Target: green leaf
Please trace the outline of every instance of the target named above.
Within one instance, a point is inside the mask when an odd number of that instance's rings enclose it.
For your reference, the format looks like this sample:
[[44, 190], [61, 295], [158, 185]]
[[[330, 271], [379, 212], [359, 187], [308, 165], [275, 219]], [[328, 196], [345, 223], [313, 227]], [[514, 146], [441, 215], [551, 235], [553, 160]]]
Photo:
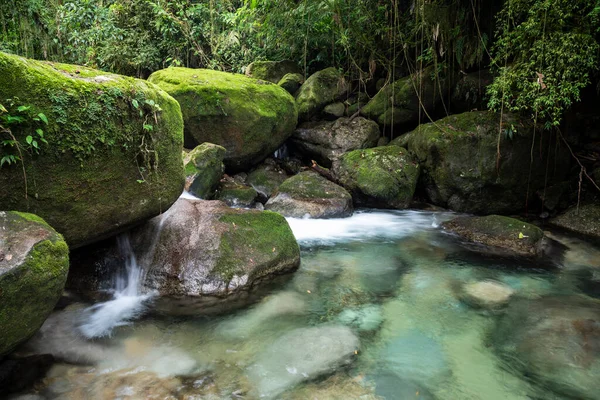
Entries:
[[30, 135], [29, 134], [26, 138], [26, 140], [27, 144], [31, 145], [33, 140], [33, 137]]
[[137, 109], [139, 108], [139, 104], [137, 100], [136, 99], [132, 99], [132, 105], [135, 106], [133, 107]]
[[143, 127], [144, 130], [149, 132], [153, 130], [153, 125], [148, 124], [144, 124]]
[[46, 116], [44, 115], [46, 114], [40, 113], [39, 112], [38, 116], [46, 125], [48, 124], [48, 120]]
[[33, 147], [37, 149], [39, 149], [38, 142], [35, 140], [33, 140], [32, 143]]
[[16, 109], [20, 112], [23, 112], [28, 110], [32, 107], [28, 106], [20, 106]]
[[2, 112], [6, 112], [4, 113], [8, 112], [6, 108], [1, 104], [0, 105], [0, 111]]
[[43, 138], [44, 134], [42, 129], [38, 128], [36, 130], [37, 135], [42, 138]]

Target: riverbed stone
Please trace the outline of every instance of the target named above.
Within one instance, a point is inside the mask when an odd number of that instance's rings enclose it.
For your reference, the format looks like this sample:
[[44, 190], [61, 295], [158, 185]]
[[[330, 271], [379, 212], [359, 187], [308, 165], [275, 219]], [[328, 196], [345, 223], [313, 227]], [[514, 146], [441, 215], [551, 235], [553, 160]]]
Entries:
[[470, 242], [480, 244], [518, 255], [528, 257], [543, 256], [544, 235], [543, 231], [534, 225], [509, 217], [497, 215], [490, 215], [485, 217], [471, 216], [458, 217], [442, 223], [441, 227], [446, 230], [453, 233]]
[[245, 72], [247, 76], [258, 79], [274, 83], [279, 83], [287, 74], [300, 74], [301, 71], [296, 62], [289, 60], [284, 60], [282, 61], [255, 61], [248, 65]]
[[[533, 124], [512, 114], [504, 113], [500, 132], [500, 115], [489, 111], [477, 111], [449, 116], [431, 123], [423, 124], [413, 131], [395, 139], [390, 143], [404, 147], [415, 155], [422, 169], [421, 186], [432, 204], [458, 211], [479, 214], [506, 214], [521, 211], [528, 205], [530, 212], [534, 207], [535, 191], [565, 180], [569, 170], [570, 156], [565, 146], [556, 146], [554, 137], [544, 137], [545, 146], [540, 146], [541, 127], [534, 129]], [[531, 147], [539, 149], [531, 159]], [[498, 144], [500, 148], [500, 156], [498, 159]]]
[[400, 209], [407, 208], [411, 203], [417, 184], [420, 172], [420, 166], [407, 150], [398, 146], [391, 145], [362, 150], [355, 150], [344, 154], [333, 164], [333, 170], [336, 177], [344, 187], [351, 191], [357, 204], [375, 207]]
[[471, 282], [464, 284], [460, 291], [459, 297], [464, 302], [475, 308], [489, 309], [492, 310], [499, 309], [506, 305], [514, 293], [514, 290], [507, 285], [500, 282], [490, 281], [481, 281], [477, 282]]
[[224, 166], [223, 161], [226, 151], [224, 147], [209, 143], [203, 143], [185, 155], [184, 159], [186, 178], [186, 182], [185, 189], [195, 196], [200, 198], [207, 199], [211, 198], [218, 185], [221, 178], [224, 172]]
[[6, 354], [35, 333], [49, 315], [61, 296], [66, 280], [69, 267], [68, 247], [62, 236], [51, 227], [42, 219], [32, 214], [1, 211], [0, 216], [0, 357]]
[[551, 219], [550, 223], [554, 225], [573, 232], [592, 237], [596, 239], [600, 239], [600, 204], [596, 203], [590, 203], [586, 204], [583, 204], [578, 207], [574, 206], [558, 216]]
[[296, 94], [296, 102], [298, 109], [299, 121], [306, 121], [317, 114], [327, 105], [343, 97], [348, 91], [350, 87], [349, 83], [345, 80], [344, 75], [335, 68], [331, 67], [317, 72], [310, 76], [300, 88]]
[[[179, 105], [173, 98], [156, 86], [146, 81], [104, 72], [80, 66], [36, 61], [0, 52], [0, 101], [9, 108], [11, 114], [20, 112], [6, 104], [5, 99], [18, 99], [18, 105], [31, 107], [22, 113], [29, 123], [11, 125], [12, 133], [22, 146], [27, 146], [26, 138], [40, 128], [47, 143], [38, 138], [39, 151], [23, 151], [23, 163], [2, 166], [0, 177], [0, 209], [30, 212], [40, 216], [62, 234], [71, 248], [82, 246], [114, 235], [157, 215], [169, 207], [181, 194], [184, 184], [184, 177], [182, 160], [183, 122]], [[11, 151], [7, 146], [0, 146], [0, 158]]]
[[261, 398], [275, 398], [286, 390], [291, 388], [304, 381], [309, 381], [336, 372], [339, 368], [351, 364], [357, 351], [359, 350], [359, 340], [356, 336], [348, 327], [336, 325], [324, 325], [312, 327], [295, 329], [281, 336], [268, 346], [264, 352], [259, 355], [257, 361], [247, 369], [250, 379], [255, 383], [258, 394]]
[[349, 216], [353, 213], [352, 199], [351, 195], [343, 188], [312, 171], [305, 171], [288, 179], [281, 184], [274, 195], [269, 199], [265, 205], [265, 209], [277, 212], [287, 217], [301, 218], [307, 216], [311, 218], [340, 218]]
[[282, 183], [289, 177], [286, 172], [271, 159], [267, 159], [266, 162], [260, 165], [248, 174], [247, 183], [253, 187], [259, 195], [259, 198], [264, 204]]
[[215, 199], [225, 202], [229, 207], [249, 208], [253, 206], [258, 195], [256, 190], [251, 186], [244, 183], [237, 179], [228, 177], [223, 179], [222, 179], [215, 195]]
[[329, 168], [332, 164], [333, 160], [345, 153], [353, 150], [374, 147], [380, 136], [378, 125], [373, 121], [360, 117], [352, 119], [343, 117], [332, 122], [324, 121], [303, 123], [296, 129], [292, 137], [291, 142], [296, 152], [311, 160], [315, 160], [319, 164]]
[[359, 308], [349, 308], [343, 311], [338, 315], [337, 320], [342, 324], [350, 327], [356, 329], [361, 332], [374, 332], [380, 327], [384, 320], [381, 306], [373, 304], [369, 304]]
[[242, 75], [204, 69], [177, 68], [173, 67], [155, 72], [149, 77], [149, 81], [156, 84], [171, 95], [180, 103], [184, 122], [185, 146], [189, 148], [204, 142], [209, 142], [222, 146], [227, 150], [224, 161], [228, 170], [236, 172], [245, 170], [259, 163], [281, 146], [292, 133], [297, 123], [297, 113], [293, 97], [279, 86]]
[[590, 400], [600, 399], [600, 382], [597, 378], [600, 371], [600, 302], [584, 296], [546, 296], [538, 299], [513, 301], [498, 322], [490, 343], [501, 357], [513, 368], [527, 375], [528, 379], [567, 397]]

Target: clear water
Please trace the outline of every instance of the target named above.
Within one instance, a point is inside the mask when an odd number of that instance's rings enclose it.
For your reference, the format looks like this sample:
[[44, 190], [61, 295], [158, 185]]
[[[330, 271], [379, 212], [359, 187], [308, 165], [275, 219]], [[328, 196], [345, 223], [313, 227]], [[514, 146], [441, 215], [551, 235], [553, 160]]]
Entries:
[[[45, 398], [75, 399], [132, 398], [243, 399], [273, 398], [284, 399], [556, 399], [563, 398], [541, 385], [532, 383], [498, 358], [488, 346], [488, 334], [495, 324], [498, 314], [470, 308], [458, 299], [455, 288], [467, 282], [492, 279], [509, 285], [519, 297], [532, 298], [554, 293], [578, 293], [580, 289], [575, 278], [581, 268], [600, 266], [600, 250], [577, 239], [555, 236], [570, 246], [561, 269], [545, 270], [520, 265], [516, 260], [494, 258], [466, 252], [455, 239], [439, 230], [439, 223], [452, 214], [413, 211], [391, 212], [358, 212], [352, 218], [336, 220], [289, 220], [302, 248], [302, 265], [288, 283], [253, 306], [225, 316], [173, 319], [148, 315], [133, 323], [115, 328], [111, 337], [92, 341], [66, 334], [61, 341], [60, 329], [46, 333], [57, 339], [44, 346], [69, 347], [71, 351], [93, 353], [92, 362], [83, 366], [60, 364], [54, 367], [37, 393]], [[303, 327], [349, 326], [360, 341], [351, 363], [313, 380], [302, 379], [302, 361], [309, 351], [331, 351], [327, 348], [315, 349], [308, 342], [277, 352], [271, 348], [281, 337]], [[285, 367], [269, 373], [291, 380], [286, 390], [280, 389], [277, 382], [267, 381], [262, 369], [264, 362]], [[75, 321], [82, 306], [72, 306], [62, 313], [56, 324], [67, 326]]]

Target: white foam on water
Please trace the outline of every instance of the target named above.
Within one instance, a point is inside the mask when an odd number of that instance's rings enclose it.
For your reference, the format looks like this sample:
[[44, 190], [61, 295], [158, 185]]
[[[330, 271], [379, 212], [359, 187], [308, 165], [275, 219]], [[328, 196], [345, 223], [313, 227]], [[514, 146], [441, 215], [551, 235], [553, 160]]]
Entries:
[[438, 227], [440, 222], [450, 218], [453, 214], [447, 213], [407, 210], [401, 211], [358, 211], [350, 217], [333, 219], [286, 218], [296, 238], [301, 245], [332, 245], [342, 242], [359, 241], [379, 238], [390, 239], [398, 239], [412, 234], [418, 231], [432, 230]]

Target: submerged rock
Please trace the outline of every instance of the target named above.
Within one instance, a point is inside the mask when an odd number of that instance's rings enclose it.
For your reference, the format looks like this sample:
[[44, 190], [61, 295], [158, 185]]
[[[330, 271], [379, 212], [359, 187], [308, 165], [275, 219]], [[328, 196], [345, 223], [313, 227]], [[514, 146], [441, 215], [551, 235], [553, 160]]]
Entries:
[[554, 225], [580, 234], [590, 236], [600, 240], [600, 204], [589, 203], [591, 204], [585, 204], [578, 207], [574, 206], [569, 209], [562, 214], [556, 217], [551, 219], [550, 223]]
[[265, 206], [265, 209], [277, 212], [287, 217], [301, 218], [307, 216], [314, 218], [338, 218], [350, 216], [353, 211], [351, 195], [343, 188], [333, 183], [314, 172], [309, 171], [305, 171], [288, 179], [280, 185], [273, 197], [268, 200]]
[[327, 105], [343, 97], [348, 91], [350, 86], [346, 81], [343, 75], [335, 68], [331, 67], [317, 72], [310, 76], [300, 88], [296, 94], [296, 102], [300, 121], [306, 121], [317, 114]]
[[247, 76], [258, 79], [275, 83], [279, 83], [287, 74], [300, 74], [301, 70], [295, 62], [290, 60], [284, 60], [282, 61], [255, 61], [248, 65], [245, 72]]
[[397, 146], [385, 146], [362, 150], [356, 150], [343, 155], [334, 163], [333, 170], [338, 180], [353, 193], [356, 203], [376, 207], [402, 209], [408, 207], [412, 200], [416, 187], [420, 171], [419, 165], [405, 149]]
[[356, 329], [362, 332], [370, 332], [375, 331], [380, 327], [384, 320], [382, 311], [380, 306], [374, 304], [354, 309], [347, 309], [338, 315], [337, 320], [341, 323]]
[[255, 382], [258, 395], [262, 398], [275, 398], [285, 391], [304, 381], [312, 380], [333, 373], [339, 368], [351, 363], [356, 352], [359, 348], [359, 340], [350, 329], [344, 326], [326, 325], [307, 328], [296, 329], [283, 335], [268, 346], [266, 350], [259, 356], [255, 364], [249, 367], [248, 371], [251, 381]]
[[[23, 146], [28, 136], [41, 128], [47, 145], [37, 137], [39, 152], [23, 152], [23, 164], [4, 165], [0, 174], [0, 209], [30, 212], [40, 216], [61, 233], [71, 248], [82, 246], [114, 235], [157, 215], [169, 207], [183, 191], [184, 177], [181, 156], [183, 137], [183, 123], [179, 104], [168, 94], [146, 81], [103, 72], [80, 66], [42, 62], [0, 53], [0, 99], [18, 99], [18, 105], [31, 107], [25, 112], [28, 123], [11, 125], [11, 132]], [[0, 159], [10, 151], [6, 146], [0, 146]], [[46, 125], [39, 116], [40, 112], [49, 121]]]
[[293, 132], [297, 122], [297, 114], [293, 98], [281, 87], [241, 75], [203, 69], [169, 68], [154, 73], [149, 77], [149, 81], [156, 84], [174, 97], [180, 103], [184, 121], [185, 147], [192, 147], [204, 142], [214, 143], [224, 147], [227, 151], [224, 161], [227, 168], [236, 171], [247, 169], [259, 163], [281, 146]]
[[375, 122], [361, 117], [358, 117], [351, 120], [348, 118], [340, 118], [333, 122], [319, 121], [321, 122], [308, 122], [300, 125], [296, 130], [292, 138], [291, 142], [299, 153], [310, 159], [316, 160], [319, 164], [330, 168], [334, 159], [349, 151], [367, 148], [375, 146], [380, 136], [379, 128]]
[[200, 198], [207, 199], [211, 198], [223, 174], [224, 170], [223, 160], [226, 152], [224, 147], [208, 143], [203, 143], [195, 148], [185, 156], [184, 160], [186, 177], [186, 182], [185, 189], [195, 196]]
[[459, 296], [462, 301], [476, 308], [491, 309], [498, 309], [506, 305], [514, 293], [513, 289], [506, 285], [499, 282], [491, 281], [481, 281], [479, 282], [473, 282], [465, 284], [461, 289]]
[[[540, 146], [540, 130], [534, 135], [533, 125], [505, 113], [500, 133], [500, 116], [492, 112], [482, 111], [452, 115], [434, 122], [420, 125], [417, 129], [390, 142], [404, 147], [414, 154], [423, 171], [420, 184], [433, 204], [462, 212], [481, 214], [504, 214], [523, 210], [539, 188], [564, 180], [569, 170], [570, 161], [568, 151], [555, 143], [556, 137], [545, 139], [545, 146]], [[532, 159], [530, 154], [532, 146], [540, 149]], [[498, 159], [498, 146], [500, 146], [500, 154]], [[552, 167], [552, 173], [546, 169]]]
[[513, 253], [522, 256], [531, 257], [544, 255], [544, 234], [542, 230], [534, 225], [513, 218], [496, 215], [489, 215], [491, 216], [480, 217], [468, 216], [456, 218], [442, 223], [442, 228], [454, 233], [470, 242], [477, 243]]
[[0, 212], [0, 357], [8, 353], [18, 345], [32, 336], [42, 325], [60, 298], [65, 284], [69, 267], [68, 247], [63, 238], [42, 219], [32, 214], [13, 212]]
[[549, 296], [533, 300], [521, 300], [512, 302], [503, 317], [499, 321], [492, 337], [492, 345], [511, 367], [521, 371], [534, 381], [563, 395], [573, 398], [595, 400], [600, 399], [600, 382], [597, 378], [600, 373], [600, 302], [581, 296]]

